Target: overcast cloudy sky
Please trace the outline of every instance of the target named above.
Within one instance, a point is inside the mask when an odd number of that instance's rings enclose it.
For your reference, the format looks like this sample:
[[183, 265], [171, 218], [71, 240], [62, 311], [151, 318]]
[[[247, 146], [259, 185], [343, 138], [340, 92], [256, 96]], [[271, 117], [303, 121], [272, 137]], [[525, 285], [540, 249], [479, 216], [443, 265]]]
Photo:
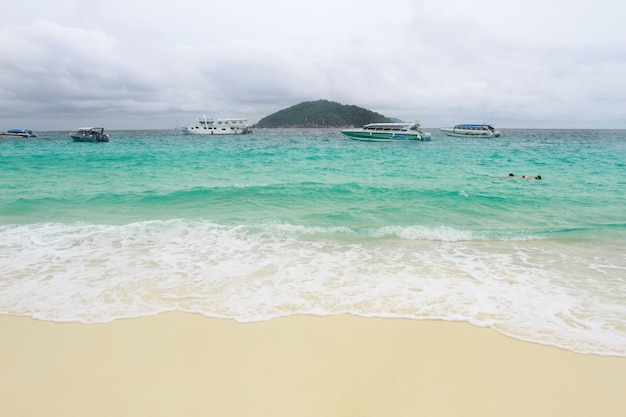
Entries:
[[438, 127], [464, 122], [490, 122], [502, 128], [626, 128], [626, 2], [620, 0], [179, 0], [20, 0], [0, 14], [0, 130], [21, 127], [37, 130], [71, 130], [84, 125], [104, 124], [109, 129], [165, 129], [188, 123], [201, 113], [214, 117], [247, 117], [252, 123], [281, 109], [306, 101], [324, 99], [364, 107], [389, 116], [411, 121], [419, 117], [425, 127]]

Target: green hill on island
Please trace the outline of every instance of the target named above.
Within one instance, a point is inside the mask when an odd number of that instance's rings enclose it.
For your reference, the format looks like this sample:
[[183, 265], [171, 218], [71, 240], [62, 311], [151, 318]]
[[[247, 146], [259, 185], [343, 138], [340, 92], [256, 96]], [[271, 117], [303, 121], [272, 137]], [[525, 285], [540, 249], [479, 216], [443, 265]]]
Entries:
[[255, 126], [259, 128], [312, 128], [362, 126], [368, 123], [379, 122], [390, 122], [392, 120], [378, 113], [353, 105], [343, 105], [339, 103], [323, 100], [304, 102], [279, 111], [261, 119]]

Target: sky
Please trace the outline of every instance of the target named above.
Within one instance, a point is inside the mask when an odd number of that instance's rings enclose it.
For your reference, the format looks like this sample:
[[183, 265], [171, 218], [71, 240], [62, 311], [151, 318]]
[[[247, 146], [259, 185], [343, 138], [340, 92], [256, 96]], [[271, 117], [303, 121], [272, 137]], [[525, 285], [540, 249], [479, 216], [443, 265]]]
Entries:
[[25, 128], [36, 130], [74, 130], [82, 126], [103, 125], [108, 129], [170, 129], [191, 123], [198, 116], [233, 118], [246, 117], [252, 124], [271, 114], [304, 101], [327, 100], [361, 107], [408, 122], [419, 119], [424, 127], [436, 128], [462, 123], [490, 123], [500, 128], [626, 129], [626, 2], [619, 0], [291, 0], [20, 0], [0, 14], [0, 129]]

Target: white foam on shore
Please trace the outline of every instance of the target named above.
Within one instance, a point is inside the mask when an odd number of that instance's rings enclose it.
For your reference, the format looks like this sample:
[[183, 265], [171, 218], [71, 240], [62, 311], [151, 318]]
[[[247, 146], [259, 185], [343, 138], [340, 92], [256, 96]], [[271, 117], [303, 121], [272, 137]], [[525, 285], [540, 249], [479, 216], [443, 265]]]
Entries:
[[164, 311], [179, 310], [244, 321], [258, 321], [286, 315], [303, 314], [329, 315], [347, 313], [369, 317], [392, 317], [467, 321], [476, 325], [491, 327], [513, 337], [587, 353], [626, 356], [626, 299], [623, 288], [626, 266], [619, 242], [573, 242], [521, 236], [490, 236], [470, 231], [415, 226], [389, 229], [310, 228], [285, 224], [227, 226], [201, 220], [146, 221], [124, 225], [65, 224], [49, 223], [0, 227], [0, 313], [29, 316], [50, 321], [105, 322], [121, 318], [147, 316]]

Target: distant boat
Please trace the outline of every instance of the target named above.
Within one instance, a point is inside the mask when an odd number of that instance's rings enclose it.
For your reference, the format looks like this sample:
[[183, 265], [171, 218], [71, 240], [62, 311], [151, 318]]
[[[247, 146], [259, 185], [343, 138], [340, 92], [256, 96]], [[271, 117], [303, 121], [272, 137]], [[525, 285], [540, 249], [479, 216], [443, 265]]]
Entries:
[[37, 137], [37, 134], [32, 131], [33, 130], [25, 129], [10, 129], [5, 132], [0, 134], [0, 137], [20, 137], [24, 138], [31, 137]]
[[104, 133], [104, 128], [100, 127], [86, 127], [84, 128], [79, 128], [77, 132], [73, 133], [70, 133], [70, 137], [72, 138], [74, 142], [109, 142], [109, 135]]
[[441, 128], [440, 130], [449, 136], [458, 137], [498, 137], [502, 134], [491, 125], [487, 124], [482, 124], [458, 124], [451, 128], [449, 127]]
[[419, 123], [402, 123], [374, 123], [366, 124], [361, 128], [341, 130], [342, 133], [352, 139], [364, 141], [397, 141], [406, 140], [431, 141], [431, 134], [422, 131]]
[[248, 122], [247, 119], [232, 119], [228, 118], [224, 119], [214, 118], [208, 118], [204, 115], [197, 118], [195, 122], [186, 127], [182, 128], [183, 133], [188, 134], [213, 135], [226, 135], [245, 134], [252, 133], [248, 126]]

